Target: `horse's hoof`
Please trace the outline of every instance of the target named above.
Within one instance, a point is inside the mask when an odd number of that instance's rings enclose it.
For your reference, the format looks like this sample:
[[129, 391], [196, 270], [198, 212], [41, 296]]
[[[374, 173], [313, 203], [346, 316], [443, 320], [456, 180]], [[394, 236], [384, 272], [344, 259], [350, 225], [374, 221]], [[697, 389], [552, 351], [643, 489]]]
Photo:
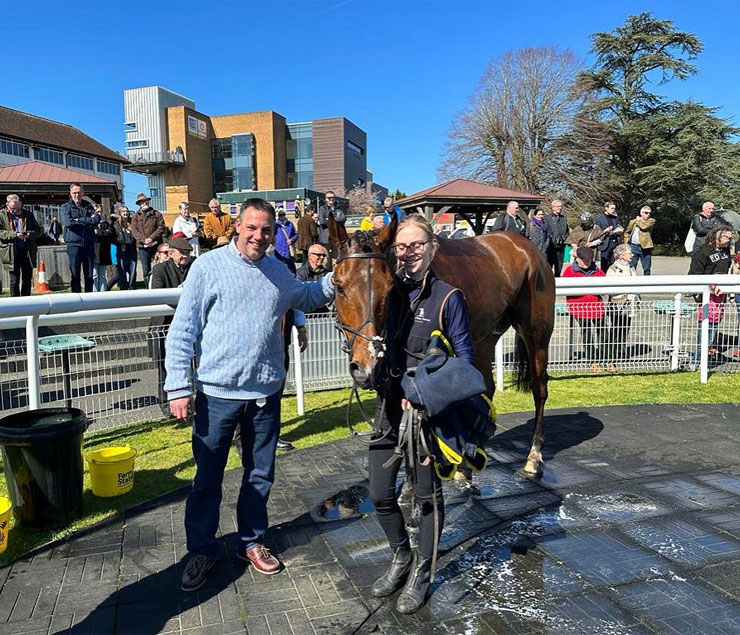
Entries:
[[541, 462], [537, 462], [533, 460], [527, 460], [522, 470], [525, 476], [532, 478], [536, 478], [542, 476], [543, 470]]

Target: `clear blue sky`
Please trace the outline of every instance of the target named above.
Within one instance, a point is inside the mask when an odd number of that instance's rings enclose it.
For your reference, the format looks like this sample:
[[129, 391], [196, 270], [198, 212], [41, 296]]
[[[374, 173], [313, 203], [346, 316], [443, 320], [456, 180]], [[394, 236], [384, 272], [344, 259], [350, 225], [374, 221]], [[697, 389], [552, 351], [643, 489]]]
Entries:
[[[550, 45], [569, 48], [589, 63], [590, 33], [613, 30], [630, 14], [648, 10], [699, 36], [706, 48], [698, 60], [699, 75], [661, 90], [672, 98], [691, 99], [722, 107], [721, 114], [740, 124], [740, 86], [737, 33], [740, 22], [740, 1], [690, 2], [577, 1], [463, 2], [429, 1], [328, 0], [317, 2], [271, 2], [178, 0], [137, 2], [122, 0], [76, 2], [27, 0], [0, 1], [0, 19], [5, 31], [0, 74], [3, 105], [75, 125], [115, 150], [123, 149], [123, 89], [158, 84], [192, 98], [199, 110], [210, 115], [273, 109], [291, 121], [345, 115], [368, 133], [368, 165], [382, 184], [412, 192], [435, 184], [441, 149], [451, 118], [464, 106], [489, 60], [508, 50], [527, 46]], [[144, 178], [126, 173], [126, 197], [129, 202], [144, 185]]]

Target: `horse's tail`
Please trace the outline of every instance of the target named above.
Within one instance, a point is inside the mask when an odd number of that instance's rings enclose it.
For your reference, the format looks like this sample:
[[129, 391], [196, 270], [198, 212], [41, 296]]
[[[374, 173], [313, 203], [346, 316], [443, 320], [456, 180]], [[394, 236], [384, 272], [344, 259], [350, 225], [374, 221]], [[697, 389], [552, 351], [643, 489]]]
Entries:
[[529, 358], [526, 345], [522, 337], [517, 332], [515, 337], [516, 349], [516, 359], [517, 365], [514, 377], [516, 389], [520, 391], [531, 391], [532, 385], [529, 363]]

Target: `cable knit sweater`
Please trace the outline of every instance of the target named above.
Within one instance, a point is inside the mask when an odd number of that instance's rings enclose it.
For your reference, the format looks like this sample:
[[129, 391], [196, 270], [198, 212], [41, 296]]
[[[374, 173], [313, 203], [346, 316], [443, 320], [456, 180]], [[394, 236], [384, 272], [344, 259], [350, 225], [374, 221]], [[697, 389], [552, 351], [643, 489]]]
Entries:
[[196, 389], [215, 397], [241, 400], [260, 399], [276, 393], [285, 377], [283, 338], [281, 327], [282, 316], [291, 308], [309, 312], [331, 300], [334, 291], [331, 274], [316, 282], [302, 283], [295, 278], [285, 265], [273, 257], [266, 256], [255, 263], [244, 259], [232, 241], [227, 248], [212, 250], [194, 261], [187, 278], [166, 341], [166, 391], [170, 400], [191, 395], [190, 368], [191, 358], [195, 355], [197, 368], [193, 377]]

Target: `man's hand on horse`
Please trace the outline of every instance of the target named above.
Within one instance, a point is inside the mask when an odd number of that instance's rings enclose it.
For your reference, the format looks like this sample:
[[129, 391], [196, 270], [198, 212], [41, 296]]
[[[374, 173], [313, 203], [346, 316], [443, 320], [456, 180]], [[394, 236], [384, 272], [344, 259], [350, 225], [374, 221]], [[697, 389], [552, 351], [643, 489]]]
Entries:
[[192, 395], [172, 400], [169, 402], [170, 412], [176, 418], [183, 421], [187, 420], [188, 414], [195, 412], [194, 405], [194, 399]]

